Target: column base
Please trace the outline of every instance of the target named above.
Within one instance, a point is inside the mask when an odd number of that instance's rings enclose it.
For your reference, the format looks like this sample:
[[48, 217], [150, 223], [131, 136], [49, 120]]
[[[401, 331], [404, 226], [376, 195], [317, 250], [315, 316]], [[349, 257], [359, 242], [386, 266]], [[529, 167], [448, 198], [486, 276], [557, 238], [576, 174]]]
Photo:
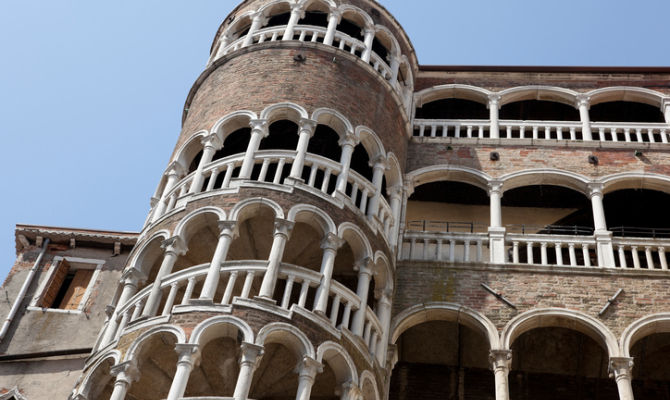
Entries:
[[489, 243], [490, 257], [489, 262], [495, 264], [504, 264], [507, 262], [505, 252], [505, 241], [506, 227], [489, 227], [488, 231], [489, 235]]
[[289, 176], [285, 178], [284, 179], [283, 184], [287, 185], [294, 186], [297, 184], [304, 184], [304, 179], [297, 177], [293, 177]]
[[213, 299], [204, 298], [199, 298], [197, 299], [190, 299], [188, 303], [193, 306], [212, 306], [215, 304], [214, 303]]

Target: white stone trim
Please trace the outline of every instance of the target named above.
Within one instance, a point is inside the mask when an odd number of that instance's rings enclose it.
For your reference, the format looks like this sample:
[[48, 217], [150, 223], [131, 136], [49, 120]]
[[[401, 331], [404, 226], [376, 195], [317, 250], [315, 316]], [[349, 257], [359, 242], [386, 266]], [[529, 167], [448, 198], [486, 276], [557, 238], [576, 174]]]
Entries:
[[[337, 366], [329, 363], [332, 358], [340, 357], [344, 360], [347, 370], [346, 372], [348, 376], [343, 379], [338, 379], [339, 383], [345, 383], [349, 381], [358, 386], [359, 379], [354, 361], [344, 348], [338, 343], [331, 341], [327, 341], [320, 344], [317, 350], [316, 360], [321, 363], [328, 363], [337, 377], [338, 375]], [[332, 351], [336, 353], [334, 356], [330, 357], [326, 355]]]
[[133, 341], [125, 355], [123, 362], [135, 360], [138, 352], [146, 340], [157, 334], [164, 333], [168, 333], [174, 335], [179, 343], [186, 344], [186, 334], [180, 326], [174, 325], [161, 325], [150, 329], [142, 334]]
[[311, 358], [315, 358], [315, 351], [313, 346], [304, 333], [294, 326], [287, 323], [279, 322], [275, 322], [264, 326], [259, 332], [254, 343], [261, 346], [265, 346], [269, 338], [273, 342], [284, 344], [290, 349], [294, 351], [299, 360], [306, 356]]
[[621, 336], [620, 343], [620, 349], [622, 357], [630, 357], [630, 351], [634, 344], [645, 337], [657, 333], [666, 333], [670, 332], [670, 312], [664, 312], [645, 316], [635, 321], [625, 328]]
[[[218, 316], [212, 317], [201, 322], [194, 328], [190, 336], [189, 343], [194, 344], [204, 345], [201, 341], [202, 337], [210, 330], [219, 325], [227, 325], [233, 327], [236, 331], [241, 332], [244, 338], [243, 341], [249, 343], [254, 343], [254, 333], [250, 326], [243, 320], [234, 316], [224, 315], [222, 316]], [[233, 339], [237, 340], [237, 334]], [[221, 335], [216, 335], [216, 337], [221, 337]]]

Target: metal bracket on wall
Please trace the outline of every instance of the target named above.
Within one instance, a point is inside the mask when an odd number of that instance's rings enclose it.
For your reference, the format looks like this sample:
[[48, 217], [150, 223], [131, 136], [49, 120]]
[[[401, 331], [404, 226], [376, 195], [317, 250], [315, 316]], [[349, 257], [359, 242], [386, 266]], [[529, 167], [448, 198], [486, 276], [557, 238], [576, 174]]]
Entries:
[[623, 289], [619, 289], [616, 293], [612, 298], [608, 299], [607, 303], [601, 310], [598, 314], [598, 316], [602, 316], [620, 295], [623, 291]]
[[481, 283], [481, 286], [487, 291], [493, 295], [498, 299], [510, 307], [516, 310], [517, 308], [516, 306], [499, 293], [494, 290], [494, 289], [483, 283]]

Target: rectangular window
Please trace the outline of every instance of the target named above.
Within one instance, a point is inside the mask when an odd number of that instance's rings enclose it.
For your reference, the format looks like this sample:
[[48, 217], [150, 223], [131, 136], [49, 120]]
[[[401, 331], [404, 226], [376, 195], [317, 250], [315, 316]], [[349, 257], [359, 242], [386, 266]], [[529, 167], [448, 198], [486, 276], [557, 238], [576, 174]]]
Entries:
[[35, 301], [34, 306], [42, 308], [58, 310], [82, 310], [84, 307], [93, 285], [102, 266], [103, 262], [99, 260], [92, 260], [72, 258], [61, 258], [59, 257], [53, 260], [57, 264], [51, 272], [47, 281], [42, 285], [41, 294]]

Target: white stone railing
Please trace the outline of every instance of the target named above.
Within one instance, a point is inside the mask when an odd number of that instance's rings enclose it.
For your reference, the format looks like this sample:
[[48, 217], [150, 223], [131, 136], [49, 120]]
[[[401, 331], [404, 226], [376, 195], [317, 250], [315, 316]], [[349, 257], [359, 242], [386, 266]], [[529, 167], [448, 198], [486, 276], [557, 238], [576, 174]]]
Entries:
[[537, 234], [507, 234], [505, 240], [507, 247], [507, 263], [517, 264], [569, 266], [580, 266], [589, 267], [598, 265], [595, 240], [592, 236]]
[[616, 237], [612, 240], [614, 249], [616, 265], [618, 268], [627, 269], [668, 270], [668, 264], [666, 256], [666, 249], [670, 249], [670, 239], [631, 238], [622, 238]]
[[[361, 41], [337, 30], [334, 37], [332, 46], [356, 56], [361, 57], [366, 48], [365, 44]], [[299, 36], [296, 40], [301, 42], [322, 43], [327, 33], [327, 29], [319, 26], [301, 25], [297, 25], [294, 29], [294, 37]], [[270, 42], [281, 41], [286, 28], [286, 26], [277, 26], [273, 27], [261, 29], [253, 34], [251, 44]], [[393, 77], [393, 72], [389, 65], [380, 56], [371, 51], [369, 65], [393, 86], [395, 90], [400, 91], [400, 86], [398, 82], [390, 82]], [[218, 53], [219, 57], [236, 51], [244, 47], [245, 35], [226, 46], [223, 50]]]
[[[337, 162], [318, 155], [307, 153], [305, 159], [305, 168], [309, 171], [307, 181], [294, 184], [319, 195], [334, 197], [335, 184], [341, 171], [341, 165]], [[250, 176], [252, 181], [276, 184], [284, 184], [283, 177], [287, 176], [296, 154], [293, 150], [262, 150], [257, 152], [254, 160], [255, 164], [261, 166]], [[203, 171], [206, 182], [200, 193], [210, 192], [214, 190], [230, 188], [232, 180], [238, 177], [239, 169], [243, 162], [244, 154], [238, 154], [214, 161], [206, 166]], [[368, 206], [376, 190], [373, 184], [354, 170], [350, 169], [347, 179], [348, 185], [343, 197], [344, 202], [349, 208], [365, 215], [369, 214]], [[186, 204], [195, 171], [180, 180], [170, 192], [166, 194], [167, 205], [163, 214], [167, 214], [173, 210]], [[384, 197], [380, 196], [378, 211], [376, 215], [368, 220], [377, 229], [383, 232], [388, 242], [393, 225], [393, 216], [391, 208]]]
[[429, 232], [404, 232], [400, 257], [401, 260], [443, 261], [450, 262], [478, 262], [485, 263], [489, 261], [488, 240], [488, 234], [484, 233], [451, 233]]
[[[499, 120], [499, 139], [526, 139], [543, 140], [582, 141], [582, 123], [578, 121], [539, 121]], [[669, 143], [670, 125], [661, 123], [632, 123], [594, 122], [590, 124], [592, 132], [592, 140], [596, 141], [628, 143]], [[456, 119], [452, 120], [438, 119], [415, 119], [413, 123], [414, 137], [435, 138], [475, 138], [482, 139], [491, 137], [491, 122], [487, 120], [478, 120]]]

